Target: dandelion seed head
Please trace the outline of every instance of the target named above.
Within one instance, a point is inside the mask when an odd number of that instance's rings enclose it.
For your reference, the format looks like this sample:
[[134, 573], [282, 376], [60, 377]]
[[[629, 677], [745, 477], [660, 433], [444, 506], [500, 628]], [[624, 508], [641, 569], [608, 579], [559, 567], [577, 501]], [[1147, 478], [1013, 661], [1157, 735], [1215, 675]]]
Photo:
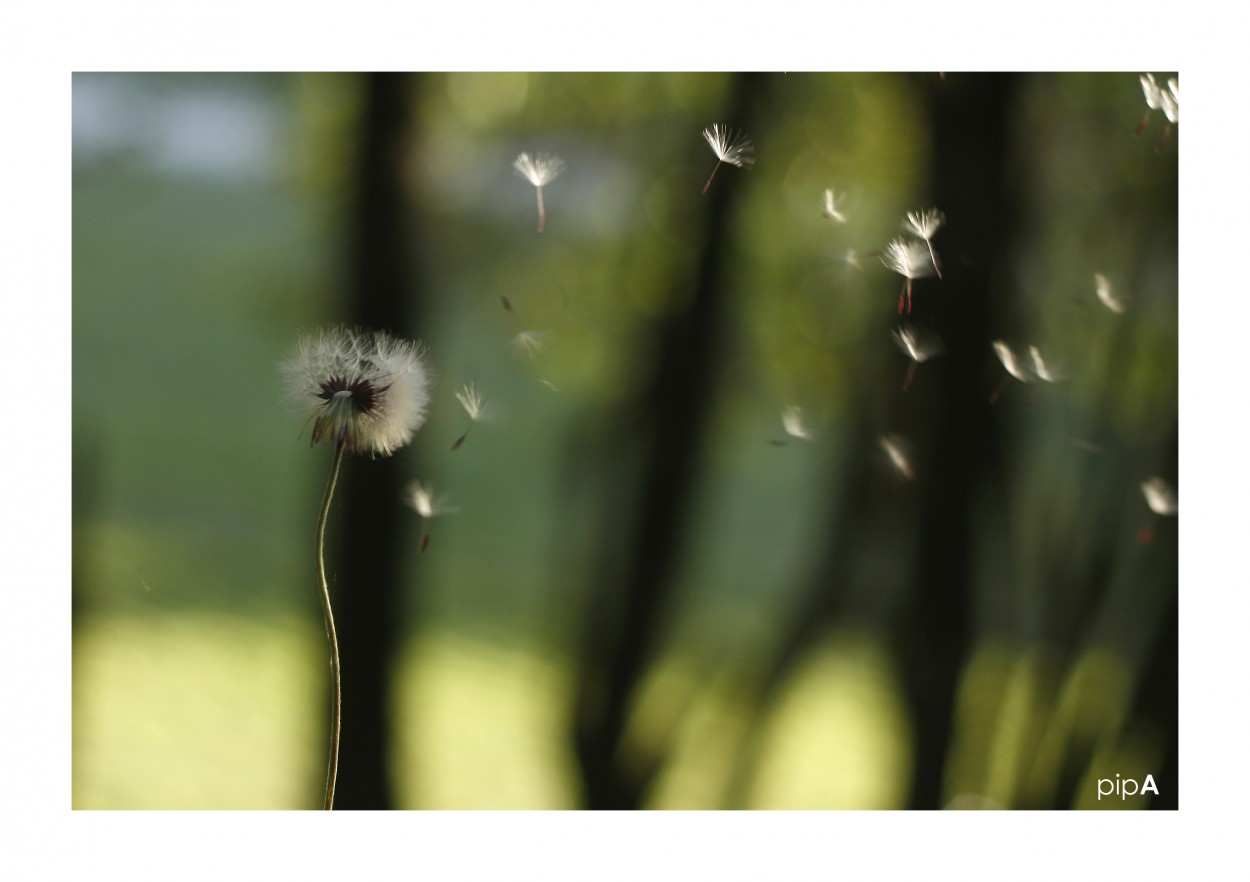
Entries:
[[742, 168], [750, 168], [754, 163], [754, 144], [743, 132], [736, 133], [724, 124], [715, 124], [703, 130], [702, 135], [708, 143], [720, 162], [724, 162]]
[[814, 437], [809, 427], [805, 425], [801, 407], [791, 405], [785, 408], [782, 414], [783, 427], [787, 435], [803, 440], [810, 440]]
[[929, 250], [923, 243], [905, 239], [900, 237], [891, 241], [880, 259], [889, 269], [910, 279], [915, 279], [931, 276], [934, 272]]
[[907, 212], [904, 228], [908, 231], [928, 243], [945, 221], [943, 213], [935, 208], [925, 211]]
[[942, 340], [935, 332], [912, 325], [904, 325], [892, 332], [896, 345], [914, 361], [920, 363], [944, 353], [944, 346]]
[[1031, 376], [1005, 341], [997, 340], [992, 343], [993, 350], [1007, 372], [1017, 380], [1027, 383], [1031, 381]]
[[1177, 514], [1178, 507], [1176, 492], [1163, 478], [1155, 476], [1141, 483], [1142, 492], [1148, 506], [1154, 513], [1163, 516], [1169, 516]]
[[456, 396], [472, 421], [476, 422], [484, 418], [485, 404], [485, 398], [473, 383], [463, 385], [462, 391], [457, 392]]
[[539, 153], [532, 158], [528, 152], [522, 152], [513, 163], [513, 168], [532, 185], [537, 188], [541, 188], [555, 179], [563, 170], [565, 164], [563, 158], [547, 153]]
[[294, 352], [278, 366], [288, 385], [288, 401], [312, 423], [311, 443], [341, 443], [351, 453], [387, 456], [406, 445], [424, 422], [431, 383], [421, 346], [412, 342], [393, 338], [384, 333], [333, 327], [299, 339]]

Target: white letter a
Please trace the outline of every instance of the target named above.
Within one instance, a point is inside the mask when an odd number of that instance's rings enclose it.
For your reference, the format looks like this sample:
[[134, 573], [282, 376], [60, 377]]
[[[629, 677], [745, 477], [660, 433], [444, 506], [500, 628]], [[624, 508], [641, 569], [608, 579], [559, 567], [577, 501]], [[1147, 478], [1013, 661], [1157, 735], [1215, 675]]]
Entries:
[[1153, 779], [1153, 775], [1148, 774], [1148, 775], [1144, 782], [1140, 791], [1141, 796], [1147, 793], [1152, 793], [1157, 796], [1160, 795], [1156, 784]]

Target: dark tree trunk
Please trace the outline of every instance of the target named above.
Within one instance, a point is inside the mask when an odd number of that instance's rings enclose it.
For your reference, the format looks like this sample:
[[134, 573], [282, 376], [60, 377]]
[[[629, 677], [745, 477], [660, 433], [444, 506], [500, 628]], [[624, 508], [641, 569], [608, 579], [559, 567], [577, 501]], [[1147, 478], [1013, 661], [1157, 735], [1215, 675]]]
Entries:
[[915, 753], [909, 805], [913, 808], [940, 808], [944, 802], [943, 784], [958, 685], [970, 649], [972, 556], [974, 505], [986, 494], [1002, 499], [1004, 471], [995, 409], [988, 404], [982, 378], [996, 332], [995, 309], [1011, 299], [1010, 251], [1016, 219], [1016, 197], [1010, 182], [1011, 117], [1018, 78], [1011, 75], [951, 76], [943, 80], [933, 76], [929, 85], [934, 143], [933, 202], [945, 212], [948, 221], [937, 241], [943, 260], [943, 280], [927, 280], [948, 352], [939, 383], [940, 413], [923, 442], [935, 465], [923, 489], [920, 548], [915, 593], [902, 626], [899, 645], [915, 734]]
[[[401, 633], [401, 568], [407, 539], [399, 497], [408, 471], [402, 453], [382, 459], [353, 458], [344, 464], [341, 509], [331, 515], [343, 540], [331, 588], [341, 645], [343, 708], [340, 765], [335, 808], [344, 809], [388, 809], [395, 805], [390, 769], [392, 749], [391, 701], [393, 669]], [[413, 282], [411, 225], [401, 170], [409, 143], [408, 123], [412, 84], [407, 74], [371, 74], [366, 79], [365, 104], [357, 153], [349, 274], [349, 324], [410, 338], [417, 297]]]
[[[704, 242], [693, 277], [678, 280], [677, 306], [656, 328], [655, 364], [639, 366], [652, 377], [632, 423], [632, 442], [640, 452], [639, 493], [636, 508], [615, 513], [608, 522], [615, 526], [603, 539], [597, 582], [591, 586], [580, 661], [573, 736], [581, 774], [584, 805], [593, 809], [637, 809], [660, 760], [629, 755], [622, 742], [640, 680], [651, 663], [672, 598], [673, 576], [682, 546], [683, 528], [696, 477], [726, 331], [726, 262], [731, 250], [732, 193], [744, 183], [722, 169], [705, 195], [706, 220]], [[752, 130], [751, 116], [764, 76], [747, 74], [736, 77], [726, 117], [736, 127]]]

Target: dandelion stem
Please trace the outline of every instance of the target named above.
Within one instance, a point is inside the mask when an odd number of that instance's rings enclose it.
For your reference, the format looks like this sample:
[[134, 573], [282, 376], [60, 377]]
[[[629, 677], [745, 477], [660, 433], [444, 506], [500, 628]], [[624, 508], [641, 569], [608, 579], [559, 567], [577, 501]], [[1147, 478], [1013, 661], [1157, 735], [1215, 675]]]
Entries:
[[926, 243], [928, 246], [934, 268], [938, 278], [942, 280], [942, 273], [932, 245], [930, 240], [926, 239]]
[[545, 212], [541, 186], [535, 188], [537, 196], [538, 223], [537, 230], [540, 233], [544, 231], [545, 225]]
[[341, 673], [339, 648], [326, 577], [324, 561], [324, 534], [331, 502], [346, 447], [341, 440], [336, 446], [333, 462], [323, 498], [316, 534], [316, 552], [322, 602], [328, 641], [330, 646], [333, 687], [331, 721], [330, 745], [324, 805], [324, 810], [332, 810], [337, 776], [341, 725]]
[[718, 161], [702, 190], [702, 194], [705, 195], [711, 183], [716, 171], [721, 163], [722, 162]]

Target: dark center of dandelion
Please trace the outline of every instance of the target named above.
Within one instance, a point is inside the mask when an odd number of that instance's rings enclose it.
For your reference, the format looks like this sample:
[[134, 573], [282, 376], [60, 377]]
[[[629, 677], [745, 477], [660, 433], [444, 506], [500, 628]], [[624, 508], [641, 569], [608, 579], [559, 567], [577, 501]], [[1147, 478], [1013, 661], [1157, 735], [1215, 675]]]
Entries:
[[360, 414], [371, 413], [377, 404], [380, 397], [387, 387], [376, 387], [366, 379], [360, 379], [350, 383], [343, 377], [334, 377], [325, 382], [321, 383], [321, 391], [317, 397], [329, 402], [341, 393], [349, 393], [351, 407], [354, 412]]

